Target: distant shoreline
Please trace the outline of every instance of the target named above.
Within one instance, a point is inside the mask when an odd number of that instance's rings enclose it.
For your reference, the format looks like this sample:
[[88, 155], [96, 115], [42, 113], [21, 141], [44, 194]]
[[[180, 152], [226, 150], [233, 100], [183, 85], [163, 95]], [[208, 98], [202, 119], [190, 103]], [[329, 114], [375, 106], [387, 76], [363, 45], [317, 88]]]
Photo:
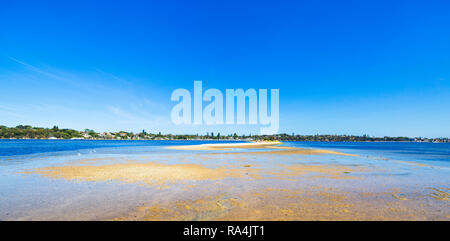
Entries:
[[[23, 138], [0, 138], [0, 142], [2, 140], [37, 140], [60, 141], [203, 141], [238, 142], [256, 142], [259, 140], [230, 139], [64, 139], [60, 138], [56, 139], [47, 139], [43, 138], [39, 139]], [[421, 141], [337, 141], [303, 140], [286, 140], [280, 139], [279, 142], [327, 142], [331, 143], [335, 142], [356, 143], [360, 142], [371, 143], [432, 143], [436, 144], [437, 143], [450, 143], [450, 142], [443, 142]]]
[[431, 138], [425, 137], [410, 137], [402, 136], [392, 137], [388, 136], [378, 137], [366, 135], [339, 135], [321, 134], [311, 135], [299, 134], [295, 135], [294, 133], [290, 134], [284, 133], [269, 135], [252, 135], [250, 132], [249, 135], [233, 133], [224, 134], [219, 132], [211, 132], [191, 134], [175, 134], [149, 133], [144, 130], [135, 133], [126, 131], [108, 132], [96, 132], [90, 129], [86, 129], [82, 131], [71, 129], [60, 129], [57, 125], [52, 128], [33, 127], [29, 125], [19, 125], [15, 127], [8, 127], [0, 125], [0, 139], [69, 139], [84, 140], [88, 139], [101, 140], [214, 140], [237, 141], [307, 141], [334, 142], [433, 142], [446, 143], [450, 142], [450, 138], [446, 137], [435, 137]]

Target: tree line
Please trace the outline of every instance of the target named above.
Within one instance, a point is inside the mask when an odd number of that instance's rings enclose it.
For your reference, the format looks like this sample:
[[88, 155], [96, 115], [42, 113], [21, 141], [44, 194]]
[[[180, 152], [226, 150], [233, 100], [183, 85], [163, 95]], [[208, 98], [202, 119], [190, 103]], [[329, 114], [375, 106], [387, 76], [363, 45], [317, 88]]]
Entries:
[[269, 140], [292, 141], [312, 141], [335, 142], [353, 142], [376, 141], [406, 141], [429, 142], [449, 142], [449, 138], [426, 138], [418, 137], [414, 138], [406, 137], [391, 137], [387, 136], [381, 137], [374, 137], [367, 135], [358, 136], [356, 135], [299, 135], [289, 134], [261, 135], [243, 135], [233, 134], [221, 135], [218, 131], [217, 133], [209, 132], [200, 135], [198, 134], [173, 135], [175, 134], [148, 133], [144, 130], [138, 133], [122, 131], [118, 132], [108, 132], [98, 133], [90, 129], [86, 129], [83, 131], [79, 131], [71, 129], [60, 129], [57, 125], [52, 128], [33, 127], [29, 125], [19, 125], [15, 127], [0, 126], [0, 139], [86, 139], [120, 139], [135, 140], [139, 139], [144, 140], [228, 140]]
[[0, 126], [0, 138], [5, 139], [12, 139], [10, 138], [19, 139], [47, 139], [52, 137], [60, 139], [81, 138], [82, 136], [81, 132], [75, 130], [69, 129], [59, 129], [56, 125], [52, 128], [48, 128], [34, 127], [27, 125], [19, 125], [15, 127]]

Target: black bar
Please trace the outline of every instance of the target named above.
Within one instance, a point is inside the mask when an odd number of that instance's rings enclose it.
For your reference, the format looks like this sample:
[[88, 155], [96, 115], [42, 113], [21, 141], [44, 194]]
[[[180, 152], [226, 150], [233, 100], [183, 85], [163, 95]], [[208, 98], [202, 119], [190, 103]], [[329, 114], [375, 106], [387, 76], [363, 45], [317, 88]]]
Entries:
[[[401, 240], [411, 237], [419, 237], [423, 235], [429, 240], [445, 237], [448, 230], [448, 222], [382, 222], [378, 221], [372, 222], [334, 222], [310, 221], [304, 222], [296, 221], [181, 221], [121, 222], [78, 222], [74, 221], [64, 222], [35, 222], [0, 222], [1, 231], [5, 233], [16, 229], [8, 226], [17, 226], [26, 232], [35, 233], [37, 237], [41, 235], [45, 237], [52, 234], [61, 233], [61, 239], [72, 238], [83, 240], [97, 238], [104, 238], [112, 236], [117, 238], [123, 235], [125, 240], [281, 240], [303, 240], [308, 241], [330, 239], [372, 240], [376, 239], [380, 241], [396, 239]], [[211, 228], [217, 230], [214, 234]], [[200, 233], [194, 233], [197, 229]]]

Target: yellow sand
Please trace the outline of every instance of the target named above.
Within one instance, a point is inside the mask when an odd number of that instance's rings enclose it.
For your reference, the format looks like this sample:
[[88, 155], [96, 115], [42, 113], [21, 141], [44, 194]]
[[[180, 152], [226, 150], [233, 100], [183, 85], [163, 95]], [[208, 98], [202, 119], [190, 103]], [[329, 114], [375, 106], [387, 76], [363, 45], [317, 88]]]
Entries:
[[93, 181], [120, 181], [128, 183], [145, 183], [151, 186], [158, 185], [164, 185], [189, 181], [212, 180], [220, 180], [226, 178], [245, 178], [262, 179], [262, 175], [270, 175], [264, 178], [280, 179], [281, 178], [302, 176], [308, 174], [321, 174], [320, 178], [347, 179], [355, 179], [356, 177], [347, 175], [346, 173], [362, 171], [360, 168], [337, 165], [307, 165], [303, 164], [285, 165], [279, 165], [279, 168], [271, 169], [255, 168], [250, 165], [246, 165], [236, 168], [232, 165], [223, 166], [219, 168], [211, 168], [198, 164], [163, 164], [151, 162], [147, 163], [133, 163], [129, 163], [98, 165], [71, 165], [40, 168], [25, 172], [27, 174], [36, 173], [51, 178], [62, 178], [68, 180]]
[[[426, 220], [426, 210], [411, 208], [418, 205], [417, 201], [405, 200], [390, 200], [354, 199], [355, 195], [337, 190], [328, 190], [324, 188], [300, 190], [289, 189], [267, 188], [268, 189], [234, 195], [217, 194], [211, 195], [206, 194], [193, 199], [179, 200], [167, 203], [153, 203], [139, 207], [133, 212], [126, 216], [114, 219], [115, 220], [263, 220], [380, 220]], [[438, 218], [445, 220], [446, 216]]]
[[196, 181], [203, 180], [218, 180], [227, 177], [238, 177], [242, 176], [242, 172], [231, 171], [225, 168], [209, 168], [196, 164], [183, 164], [169, 165], [154, 163], [127, 163], [123, 164], [115, 164], [96, 166], [89, 166], [85, 165], [77, 166], [64, 166], [40, 168], [28, 173], [37, 173], [52, 178], [63, 178], [67, 180], [102, 181], [109, 181], [116, 180], [130, 183], [143, 182], [149, 185], [160, 185], [166, 183], [173, 183], [188, 180], [192, 180]]
[[238, 148], [242, 149], [243, 148], [247, 149], [260, 148], [269, 148], [272, 146], [281, 144], [283, 143], [278, 141], [275, 141], [271, 142], [259, 142], [241, 143], [237, 143], [215, 144], [205, 144], [195, 145], [177, 146], [173, 146], [167, 147], [168, 149], [185, 150], [225, 150], [234, 148]]
[[266, 154], [289, 155], [309, 155], [330, 154], [337, 155], [354, 156], [358, 156], [356, 155], [343, 153], [329, 150], [310, 149], [298, 148], [294, 147], [276, 146], [282, 144], [282, 142], [276, 141], [271, 142], [262, 142], [240, 143], [214, 144], [189, 145], [185, 146], [173, 146], [167, 147], [168, 149], [183, 150], [218, 150], [241, 149], [273, 149], [268, 151], [244, 152], [236, 152], [220, 153], [223, 154], [246, 154], [257, 155]]
[[[281, 150], [277, 151], [277, 150], [264, 151], [242, 152], [215, 153], [217, 154], [236, 155], [246, 154], [251, 155], [312, 155], [329, 154], [333, 155], [352, 156], [357, 156], [359, 155], [349, 154], [343, 153], [329, 150], [309, 149], [298, 148], [292, 147], [286, 147], [287, 150]], [[277, 147], [275, 148], [269, 148], [272, 149], [281, 149], [281, 147]]]

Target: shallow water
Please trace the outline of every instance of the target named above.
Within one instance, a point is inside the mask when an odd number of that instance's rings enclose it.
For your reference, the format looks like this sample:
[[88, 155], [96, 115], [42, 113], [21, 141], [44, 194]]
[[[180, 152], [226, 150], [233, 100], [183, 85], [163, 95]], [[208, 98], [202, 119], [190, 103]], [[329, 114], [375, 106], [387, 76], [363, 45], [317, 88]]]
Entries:
[[290, 142], [289, 145], [300, 147], [317, 148], [329, 149], [366, 156], [373, 158], [377, 157], [382, 158], [397, 159], [397, 160], [421, 162], [421, 163], [446, 166], [450, 166], [450, 143], [432, 143], [410, 142]]
[[[273, 154], [263, 155], [253, 154], [255, 150], [197, 151], [167, 150], [166, 146], [212, 143], [226, 143], [211, 141], [122, 141], [0, 140], [0, 220], [104, 220], [119, 218], [123, 219], [190, 220], [248, 219], [239, 215], [244, 207], [255, 212], [246, 214], [252, 219], [299, 220], [309, 219], [329, 220], [366, 219], [370, 220], [387, 219], [449, 219], [448, 192], [450, 186], [449, 143], [346, 143], [286, 142], [284, 146], [333, 150], [360, 156], [324, 155], [281, 155]], [[207, 174], [196, 176], [159, 176], [156, 184], [148, 181], [154, 177], [136, 175], [136, 168], [154, 168], [150, 164], [156, 163], [161, 170], [176, 167], [183, 172], [185, 165], [191, 165]], [[68, 167], [79, 173], [87, 171], [85, 176], [60, 171], [67, 169], [44, 169], [49, 168]], [[106, 166], [114, 169], [102, 170], [103, 176], [86, 176]], [[54, 177], [39, 171], [39, 167], [51, 173], [59, 170], [61, 175]], [[130, 179], [117, 176], [121, 170], [130, 171]], [[285, 190], [288, 194], [285, 199], [275, 190]], [[187, 207], [180, 209], [180, 201]], [[367, 211], [373, 206], [377, 211]]]

